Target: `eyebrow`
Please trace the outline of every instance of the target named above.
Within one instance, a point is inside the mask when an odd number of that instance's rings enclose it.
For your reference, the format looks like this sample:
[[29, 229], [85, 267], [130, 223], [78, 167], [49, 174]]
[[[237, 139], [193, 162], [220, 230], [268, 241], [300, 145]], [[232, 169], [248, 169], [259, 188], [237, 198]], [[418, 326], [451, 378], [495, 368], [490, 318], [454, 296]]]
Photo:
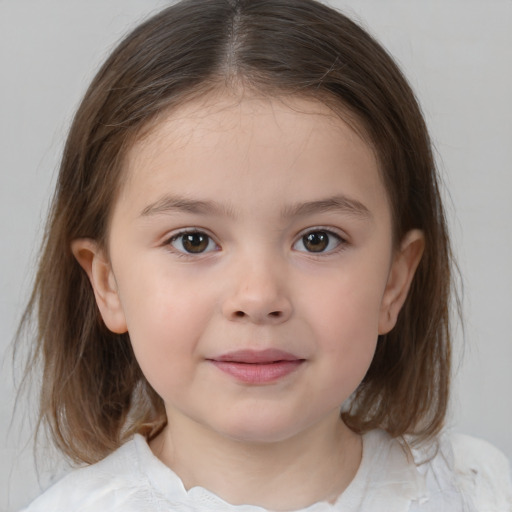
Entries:
[[232, 216], [233, 214], [229, 209], [224, 207], [218, 203], [211, 201], [199, 200], [195, 200], [180, 196], [166, 195], [143, 209], [140, 215], [142, 217], [175, 212], [185, 212], [195, 214], [209, 215], [223, 213], [227, 216]]
[[[281, 215], [284, 219], [299, 216], [304, 216], [317, 213], [321, 213], [336, 212], [351, 215], [363, 219], [371, 219], [372, 215], [369, 209], [361, 202], [343, 195], [339, 195], [319, 200], [305, 202], [287, 206], [282, 210]], [[180, 196], [166, 195], [143, 209], [140, 215], [142, 217], [179, 212], [183, 212], [201, 215], [217, 215], [221, 214], [228, 217], [234, 217], [235, 215], [232, 209], [214, 201], [204, 200], [195, 200]]]
[[285, 217], [304, 216], [309, 214], [335, 212], [339, 213], [348, 214], [363, 219], [371, 219], [372, 215], [369, 209], [361, 202], [343, 195], [338, 195], [329, 198], [292, 205], [285, 208], [282, 214]]

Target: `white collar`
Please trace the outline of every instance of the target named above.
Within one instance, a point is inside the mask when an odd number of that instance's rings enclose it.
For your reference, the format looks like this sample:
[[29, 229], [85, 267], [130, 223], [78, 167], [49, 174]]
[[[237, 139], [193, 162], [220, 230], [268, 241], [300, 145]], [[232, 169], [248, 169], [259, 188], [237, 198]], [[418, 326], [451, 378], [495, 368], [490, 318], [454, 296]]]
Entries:
[[[347, 488], [333, 505], [323, 501], [300, 510], [304, 512], [330, 512], [341, 511], [353, 512], [362, 510], [369, 512], [379, 511], [408, 512], [412, 502], [424, 503], [428, 498], [424, 474], [419, 469], [405, 443], [391, 437], [383, 430], [375, 430], [363, 435], [363, 454], [360, 466], [354, 478]], [[140, 466], [140, 471], [146, 475], [155, 491], [171, 502], [187, 504], [192, 509], [199, 510], [241, 512], [264, 512], [263, 508], [251, 505], [231, 505], [213, 493], [201, 487], [193, 487], [187, 491], [179, 477], [169, 468], [154, 456], [143, 437], [136, 434], [134, 441]]]

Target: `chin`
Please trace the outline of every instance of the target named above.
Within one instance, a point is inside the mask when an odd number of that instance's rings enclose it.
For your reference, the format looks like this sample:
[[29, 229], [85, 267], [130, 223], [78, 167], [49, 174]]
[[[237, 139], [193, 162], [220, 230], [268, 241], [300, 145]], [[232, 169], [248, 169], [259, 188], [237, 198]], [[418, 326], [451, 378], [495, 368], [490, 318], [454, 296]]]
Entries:
[[272, 444], [285, 441], [297, 435], [300, 431], [295, 422], [287, 421], [276, 421], [275, 417], [270, 419], [252, 416], [244, 421], [234, 421], [228, 425], [224, 425], [216, 431], [223, 436], [237, 442], [252, 444]]

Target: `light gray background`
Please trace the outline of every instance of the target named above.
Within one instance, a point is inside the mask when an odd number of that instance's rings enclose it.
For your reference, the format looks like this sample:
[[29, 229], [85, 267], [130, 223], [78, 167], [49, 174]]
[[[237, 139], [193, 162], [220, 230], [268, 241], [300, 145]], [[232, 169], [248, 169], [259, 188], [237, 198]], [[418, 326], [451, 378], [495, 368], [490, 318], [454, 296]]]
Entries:
[[[510, 327], [512, 314], [512, 202], [511, 198], [512, 180], [512, 0], [333, 0], [329, 3], [358, 18], [388, 48], [404, 69], [420, 98], [438, 153], [438, 161], [451, 195], [446, 194], [452, 232], [464, 281], [466, 340], [463, 363], [458, 362], [450, 427], [488, 439], [512, 458], [512, 336]], [[0, 0], [0, 318], [1, 384], [0, 421], [0, 510], [16, 510], [40, 492], [29, 445], [24, 446], [29, 434], [19, 426], [28, 406], [19, 403], [19, 417], [9, 429], [14, 401], [10, 359], [7, 351], [29, 288], [41, 230], [65, 134], [73, 112], [92, 75], [117, 40], [138, 21], [168, 3], [160, 0]], [[457, 333], [456, 359], [462, 354], [460, 329]], [[42, 485], [49, 479], [43, 464], [41, 478]]]

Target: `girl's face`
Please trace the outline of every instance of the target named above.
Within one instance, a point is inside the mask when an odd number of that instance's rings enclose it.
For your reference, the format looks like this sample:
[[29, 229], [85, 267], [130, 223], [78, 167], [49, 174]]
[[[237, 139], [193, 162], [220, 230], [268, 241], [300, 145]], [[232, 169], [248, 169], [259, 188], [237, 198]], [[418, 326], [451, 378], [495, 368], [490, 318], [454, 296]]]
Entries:
[[[91, 246], [89, 272], [105, 323], [115, 332], [129, 332], [134, 351], [145, 377], [164, 401], [170, 425], [181, 423], [239, 440], [265, 442], [284, 440], [326, 422], [338, 421], [340, 406], [360, 384], [372, 360], [379, 334], [392, 329], [421, 252], [420, 233], [410, 233], [400, 250], [393, 247], [391, 211], [373, 150], [346, 124], [319, 102], [297, 98], [279, 99], [244, 98], [239, 100], [227, 95], [194, 101], [169, 114], [149, 135], [135, 145], [128, 154], [125, 178], [111, 221], [108, 262], [97, 248]], [[78, 244], [74, 252], [87, 270], [87, 246]]]

